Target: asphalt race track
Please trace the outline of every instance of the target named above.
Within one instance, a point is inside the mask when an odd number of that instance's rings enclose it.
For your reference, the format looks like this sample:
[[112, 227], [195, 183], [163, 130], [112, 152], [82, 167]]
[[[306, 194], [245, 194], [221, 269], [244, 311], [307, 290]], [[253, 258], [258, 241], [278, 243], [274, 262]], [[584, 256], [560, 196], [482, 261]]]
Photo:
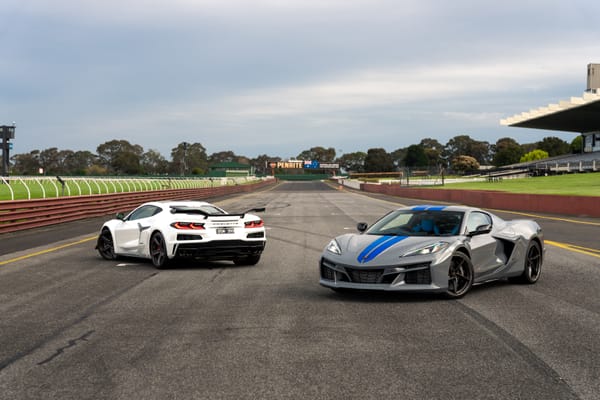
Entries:
[[476, 287], [462, 300], [450, 301], [437, 296], [363, 292], [340, 294], [319, 286], [317, 262], [323, 248], [333, 236], [355, 229], [357, 221], [371, 222], [399, 204], [416, 204], [415, 200], [368, 196], [316, 182], [281, 183], [272, 189], [213, 201], [230, 211], [240, 211], [255, 206], [266, 206], [267, 246], [259, 265], [239, 268], [230, 263], [203, 264], [183, 262], [168, 270], [155, 270], [149, 262], [127, 259], [111, 262], [102, 260], [93, 247], [102, 220], [91, 220], [0, 236], [0, 399], [440, 399], [600, 399], [600, 220], [496, 212], [505, 219], [535, 218], [546, 231], [546, 257], [540, 282], [532, 286], [496, 282]]

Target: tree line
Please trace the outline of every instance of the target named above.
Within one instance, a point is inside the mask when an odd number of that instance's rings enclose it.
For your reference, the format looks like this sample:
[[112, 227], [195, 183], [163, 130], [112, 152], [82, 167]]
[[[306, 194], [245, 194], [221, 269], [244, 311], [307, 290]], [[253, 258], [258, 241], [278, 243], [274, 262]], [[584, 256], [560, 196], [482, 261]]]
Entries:
[[[494, 144], [475, 140], [467, 135], [459, 135], [442, 144], [436, 139], [426, 138], [415, 144], [389, 152], [382, 148], [372, 148], [367, 150], [337, 155], [335, 149], [316, 146], [298, 153], [297, 160], [315, 160], [328, 163], [339, 163], [342, 169], [349, 172], [389, 172], [402, 168], [445, 169], [459, 174], [477, 170], [483, 165], [501, 166], [561, 155], [581, 152], [581, 136], [576, 137], [570, 144], [557, 137], [546, 137], [540, 141], [528, 144], [520, 144], [511, 138], [501, 138]], [[169, 161], [155, 150], [144, 151], [142, 146], [123, 140], [111, 140], [98, 146], [95, 153], [84, 151], [60, 150], [54, 147], [15, 155], [10, 158], [10, 174], [15, 175], [85, 175], [206, 175], [210, 165], [226, 162], [233, 162], [252, 166], [257, 174], [269, 174], [268, 161], [282, 161], [279, 156], [260, 155], [253, 159], [227, 150], [208, 155], [203, 144], [182, 142], [172, 149]]]

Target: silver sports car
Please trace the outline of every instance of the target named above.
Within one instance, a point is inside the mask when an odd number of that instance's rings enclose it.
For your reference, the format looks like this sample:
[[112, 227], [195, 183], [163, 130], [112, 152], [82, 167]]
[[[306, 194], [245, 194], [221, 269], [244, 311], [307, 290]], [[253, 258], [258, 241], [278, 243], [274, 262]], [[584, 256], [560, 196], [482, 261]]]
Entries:
[[545, 250], [542, 229], [535, 221], [523, 219], [506, 221], [491, 213], [477, 208], [462, 206], [440, 206], [423, 205], [397, 209], [385, 215], [369, 228], [365, 222], [357, 225], [358, 233], [343, 234], [330, 241], [324, 250], [320, 262], [320, 284], [337, 291], [351, 289], [441, 292], [452, 298], [464, 296], [474, 284], [505, 278], [514, 281], [532, 284], [539, 280]]

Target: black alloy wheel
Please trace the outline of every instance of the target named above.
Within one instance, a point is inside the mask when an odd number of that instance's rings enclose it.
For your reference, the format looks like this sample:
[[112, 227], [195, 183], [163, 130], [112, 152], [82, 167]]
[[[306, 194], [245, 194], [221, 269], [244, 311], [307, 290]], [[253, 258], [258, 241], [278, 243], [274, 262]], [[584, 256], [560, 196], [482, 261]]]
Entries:
[[109, 229], [104, 228], [101, 232], [98, 238], [96, 247], [101, 257], [107, 260], [114, 260], [117, 258], [114, 251], [114, 242], [111, 234]]
[[154, 266], [159, 269], [164, 269], [167, 265], [169, 260], [167, 254], [166, 243], [163, 236], [160, 232], [156, 232], [151, 236], [150, 243], [150, 252], [151, 260]]
[[542, 264], [542, 255], [540, 246], [538, 242], [532, 241], [529, 245], [527, 251], [525, 261], [524, 271], [520, 278], [522, 283], [533, 284], [537, 282], [541, 274]]
[[447, 297], [455, 299], [462, 297], [466, 294], [473, 285], [474, 277], [474, 269], [471, 261], [467, 255], [459, 252], [454, 255], [449, 268], [448, 279], [448, 288], [446, 292]]

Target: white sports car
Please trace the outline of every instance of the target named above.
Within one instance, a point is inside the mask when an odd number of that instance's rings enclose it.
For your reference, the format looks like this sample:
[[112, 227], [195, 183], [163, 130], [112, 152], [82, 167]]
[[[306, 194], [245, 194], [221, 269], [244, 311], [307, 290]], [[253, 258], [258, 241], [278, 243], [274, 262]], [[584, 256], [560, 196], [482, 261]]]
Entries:
[[156, 268], [165, 268], [174, 258], [184, 258], [204, 260], [231, 260], [237, 265], [254, 265], [258, 263], [266, 243], [264, 220], [249, 212], [262, 212], [265, 208], [255, 208], [242, 213], [229, 213], [210, 203], [199, 201], [162, 201], [144, 203], [127, 215], [117, 214], [116, 218], [103, 224], [97, 242], [96, 249], [104, 259], [113, 260], [120, 256], [129, 256], [150, 259]]

